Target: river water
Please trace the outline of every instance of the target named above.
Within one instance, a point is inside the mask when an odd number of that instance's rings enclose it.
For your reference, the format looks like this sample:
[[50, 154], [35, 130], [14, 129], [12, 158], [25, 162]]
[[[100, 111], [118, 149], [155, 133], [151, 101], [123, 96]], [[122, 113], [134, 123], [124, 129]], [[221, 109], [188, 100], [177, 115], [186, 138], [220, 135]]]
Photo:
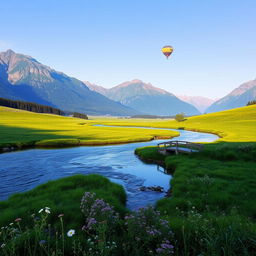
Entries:
[[[155, 141], [106, 146], [86, 146], [70, 148], [54, 149], [33, 149], [0, 154], [0, 200], [4, 200], [14, 193], [27, 191], [39, 185], [48, 181], [76, 174], [99, 174], [109, 178], [112, 181], [122, 185], [125, 189], [127, 194], [127, 207], [131, 209], [135, 209], [154, 203], [165, 195], [165, 193], [150, 191], [140, 191], [141, 186], [162, 186], [166, 192], [169, 188], [171, 175], [166, 174], [162, 168], [154, 164], [146, 164], [139, 160], [134, 153], [134, 150], [139, 147], [154, 145], [167, 140], [153, 140]], [[171, 140], [183, 140], [193, 142], [211, 142], [217, 140], [218, 136], [211, 134], [187, 131], [183, 130], [179, 130], [180, 136]]]

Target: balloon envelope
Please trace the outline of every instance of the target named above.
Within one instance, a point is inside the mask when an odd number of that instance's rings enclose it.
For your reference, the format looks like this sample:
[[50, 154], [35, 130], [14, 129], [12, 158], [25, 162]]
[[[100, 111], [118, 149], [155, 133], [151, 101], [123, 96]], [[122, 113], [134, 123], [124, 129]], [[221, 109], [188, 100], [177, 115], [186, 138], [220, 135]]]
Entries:
[[171, 46], [164, 46], [162, 49], [162, 53], [168, 58], [172, 53], [173, 51], [173, 47]]

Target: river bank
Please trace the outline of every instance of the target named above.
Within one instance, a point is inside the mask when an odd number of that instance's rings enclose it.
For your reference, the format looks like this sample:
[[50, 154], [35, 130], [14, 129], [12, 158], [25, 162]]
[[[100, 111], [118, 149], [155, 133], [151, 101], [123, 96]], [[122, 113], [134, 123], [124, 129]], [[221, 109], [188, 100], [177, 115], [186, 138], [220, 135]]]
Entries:
[[256, 206], [255, 202], [256, 192], [255, 179], [256, 181], [256, 143], [251, 142], [231, 143], [221, 142], [219, 143], [207, 144], [202, 152], [190, 155], [174, 155], [164, 156], [159, 154], [156, 147], [146, 147], [136, 149], [135, 153], [144, 161], [159, 164], [159, 160], [162, 164], [173, 177], [170, 181], [171, 197], [162, 199], [157, 202], [157, 209], [171, 221], [171, 226], [179, 243], [179, 252], [184, 253], [184, 245], [187, 246], [188, 255], [197, 255], [198, 252], [205, 252], [205, 255], [222, 255], [220, 248], [225, 248], [226, 255], [253, 255], [253, 251], [256, 246], [255, 240], [256, 236], [256, 229], [255, 218]]
[[[10, 194], [28, 190], [51, 179], [56, 179], [75, 174], [86, 174], [95, 173], [103, 175], [124, 186], [126, 190], [128, 198], [127, 206], [134, 209], [149, 204], [153, 204], [165, 195], [161, 193], [153, 192], [142, 192], [138, 189], [143, 186], [162, 186], [166, 192], [169, 188], [169, 176], [165, 173], [158, 171], [156, 165], [147, 165], [141, 162], [134, 154], [134, 150], [138, 147], [155, 145], [163, 140], [107, 146], [83, 147], [78, 147], [58, 149], [31, 149], [23, 151], [11, 152], [0, 155], [1, 177], [1, 199], [6, 199]], [[198, 141], [213, 141], [217, 139], [217, 136], [209, 134], [191, 132], [182, 130], [179, 138], [183, 140]]]

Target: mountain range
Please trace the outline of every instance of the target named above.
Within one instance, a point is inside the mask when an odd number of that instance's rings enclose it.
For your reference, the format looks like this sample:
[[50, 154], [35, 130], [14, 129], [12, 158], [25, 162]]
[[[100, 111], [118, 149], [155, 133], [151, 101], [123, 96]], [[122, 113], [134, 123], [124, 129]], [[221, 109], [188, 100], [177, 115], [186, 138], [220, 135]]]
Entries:
[[208, 107], [206, 111], [207, 113], [230, 109], [245, 106], [249, 101], [256, 100], [256, 79], [244, 83], [227, 95], [213, 103], [210, 107]]
[[137, 79], [125, 82], [109, 89], [93, 84], [87, 81], [83, 82], [75, 78], [70, 77], [47, 66], [42, 64], [32, 57], [25, 55], [16, 53], [12, 50], [8, 50], [0, 53], [0, 97], [9, 99], [33, 102], [58, 108], [63, 110], [83, 113], [91, 115], [106, 115], [127, 116], [145, 114], [161, 116], [168, 116], [183, 112], [187, 115], [196, 115], [202, 112], [214, 112], [244, 106], [249, 102], [256, 99], [256, 79], [243, 84], [224, 97], [216, 101], [203, 97], [176, 96], [173, 94]]
[[177, 95], [178, 98], [188, 103], [189, 103], [194, 106], [202, 113], [204, 113], [207, 108], [214, 103], [217, 99], [211, 99], [206, 97], [200, 96], [191, 96], [181, 95]]
[[85, 82], [90, 89], [101, 93], [110, 99], [117, 101], [121, 103], [126, 106], [130, 107], [137, 110], [142, 113], [153, 115], [174, 115], [182, 112], [188, 115], [196, 115], [201, 113], [193, 106], [179, 99], [173, 94], [162, 89], [155, 87], [149, 83], [145, 83], [142, 81], [137, 79], [133, 79], [135, 80], [125, 82], [121, 84], [109, 89], [99, 86]]
[[32, 57], [25, 55], [16, 53], [9, 49], [8, 51], [0, 53], [0, 97], [18, 100], [22, 100], [51, 106], [59, 108], [63, 110], [74, 111], [94, 115], [104, 115], [108, 114], [113, 115], [122, 115], [124, 116], [138, 114], [139, 112], [110, 99], [94, 91], [92, 91], [82, 82], [77, 79], [68, 76], [40, 63]]

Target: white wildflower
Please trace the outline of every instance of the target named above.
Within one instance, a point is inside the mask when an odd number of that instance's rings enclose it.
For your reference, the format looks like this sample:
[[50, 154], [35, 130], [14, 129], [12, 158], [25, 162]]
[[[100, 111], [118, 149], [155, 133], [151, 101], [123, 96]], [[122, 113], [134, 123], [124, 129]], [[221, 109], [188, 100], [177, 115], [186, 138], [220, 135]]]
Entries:
[[48, 214], [50, 214], [50, 210], [45, 208], [45, 212]]
[[50, 214], [50, 208], [49, 207], [45, 207], [41, 209], [40, 208], [39, 213], [42, 213], [44, 210], [45, 213]]
[[68, 231], [67, 234], [68, 237], [72, 237], [75, 233], [75, 231], [76, 230], [72, 229]]

